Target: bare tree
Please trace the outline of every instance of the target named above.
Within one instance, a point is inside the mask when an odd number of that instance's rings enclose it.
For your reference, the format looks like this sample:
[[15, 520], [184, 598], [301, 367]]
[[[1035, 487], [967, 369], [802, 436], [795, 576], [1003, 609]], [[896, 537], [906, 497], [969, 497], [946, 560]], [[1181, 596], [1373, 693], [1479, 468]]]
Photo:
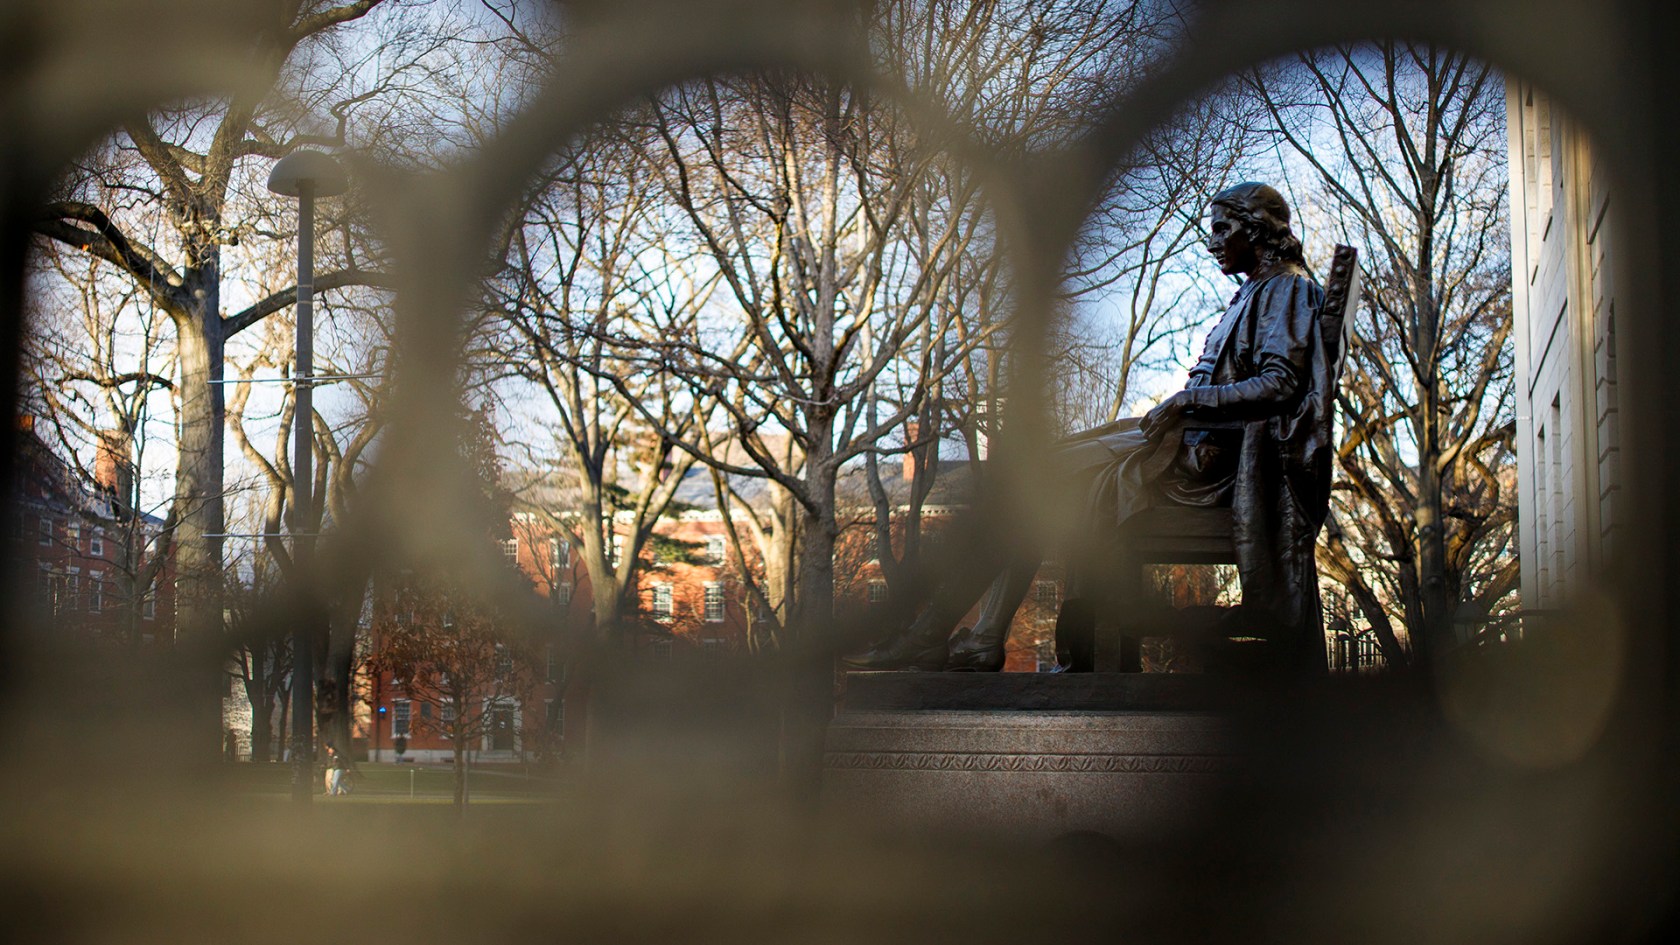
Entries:
[[1515, 519], [1513, 390], [1503, 85], [1487, 64], [1431, 46], [1388, 43], [1308, 54], [1253, 83], [1278, 132], [1312, 180], [1308, 187], [1324, 218], [1307, 221], [1308, 234], [1362, 246], [1366, 305], [1356, 323], [1340, 396], [1342, 423], [1334, 504], [1319, 558], [1326, 577], [1345, 586], [1374, 629], [1390, 664], [1408, 661], [1391, 620], [1402, 620], [1418, 659], [1452, 647], [1454, 622], [1509, 606], [1519, 570], [1509, 542]]
[[[292, 465], [292, 432], [297, 421], [295, 389], [290, 385], [264, 385], [276, 395], [262, 399], [272, 415], [255, 424], [249, 414], [260, 370], [283, 378], [293, 374], [291, 332], [279, 323], [268, 323], [262, 331], [260, 347], [236, 363], [226, 406], [229, 430], [255, 482], [248, 490], [256, 500], [247, 516], [236, 509], [233, 518], [252, 522], [238, 532], [262, 537], [260, 546], [250, 560], [268, 563], [279, 579], [268, 584], [270, 597], [281, 592], [281, 582], [295, 590], [306, 577], [297, 573], [287, 541], [288, 535], [319, 535], [331, 520], [343, 521], [349, 514], [364, 458], [382, 429], [377, 408], [379, 386], [367, 382], [380, 366], [378, 345], [344, 346], [357, 361], [346, 362], [324, 357], [318, 364], [317, 375], [341, 378], [351, 394], [335, 401], [350, 408], [335, 421], [318, 408], [307, 421], [313, 428], [312, 494], [321, 498], [306, 513], [297, 505]], [[316, 722], [329, 740], [341, 746], [349, 745], [353, 655], [372, 564], [366, 555], [339, 555], [344, 561], [322, 585], [329, 615], [329, 631], [311, 656], [316, 682]], [[359, 319], [365, 339], [378, 336], [380, 318]], [[258, 428], [271, 435], [268, 451], [258, 448]]]
[[111, 567], [96, 578], [102, 611], [114, 607], [120, 614], [117, 636], [128, 645], [139, 645], [142, 611], [171, 556], [175, 521], [171, 512], [156, 516], [146, 479], [155, 477], [155, 464], [147, 462], [154, 438], [169, 440], [177, 388], [172, 380], [174, 357], [164, 315], [135, 287], [107, 279], [107, 263], [51, 248], [40, 257], [32, 329], [26, 340], [24, 367], [30, 378], [24, 395], [38, 417], [37, 432], [50, 436], [85, 488], [98, 497], [93, 514], [80, 526], [99, 530]]
[[473, 744], [503, 732], [504, 723], [511, 726], [511, 709], [528, 696], [536, 682], [539, 660], [531, 642], [512, 632], [496, 606], [440, 575], [411, 575], [377, 591], [372, 632], [378, 641], [369, 668], [394, 675], [404, 696], [427, 709], [412, 724], [448, 737], [451, 744], [454, 775], [454, 802], [458, 809], [466, 806], [468, 767]]
[[540, 500], [520, 504], [577, 547], [591, 585], [595, 630], [602, 639], [614, 639], [623, 616], [633, 610], [642, 550], [695, 459], [675, 446], [676, 438], [690, 438], [700, 415], [692, 395], [656, 362], [640, 356], [644, 346], [691, 325], [709, 302], [718, 277], [701, 273], [669, 238], [660, 218], [661, 185], [633, 128], [602, 129], [567, 148], [511, 233], [505, 269], [488, 283], [493, 355], [491, 373], [517, 379], [525, 393], [534, 390], [537, 410], [525, 420], [539, 429], [525, 445], [532, 459], [570, 479], [572, 501], [560, 509]]
[[455, 444], [474, 477], [460, 510], [471, 523], [485, 527], [474, 548], [453, 550], [459, 560], [400, 560], [375, 578], [370, 670], [395, 676], [405, 696], [430, 709], [433, 729], [450, 737], [455, 771], [455, 802], [459, 810], [467, 802], [467, 768], [472, 742], [504, 731], [513, 734], [511, 710], [528, 699], [537, 679], [539, 639], [521, 608], [530, 592], [530, 582], [494, 550], [493, 543], [509, 534], [510, 494], [505, 490], [488, 407], [469, 411], [461, 441]]
[[[60, 197], [45, 207], [34, 225], [42, 236], [99, 259], [121, 274], [169, 319], [174, 329], [179, 436], [172, 518], [179, 524], [176, 539], [181, 625], [194, 641], [212, 646], [220, 634], [222, 581], [221, 538], [224, 526], [222, 359], [229, 339], [294, 302], [296, 290], [290, 287], [253, 300], [238, 311], [224, 311], [224, 247], [237, 244], [250, 225], [229, 212], [238, 189], [253, 186], [252, 158], [275, 159], [304, 144], [340, 144], [360, 95], [331, 100], [338, 77], [311, 58], [335, 29], [366, 16], [381, 0], [353, 0], [340, 4], [290, 0], [276, 8], [271, 27], [252, 37], [247, 60], [252, 81], [227, 98], [187, 104], [132, 120], [65, 180]], [[352, 259], [317, 276], [321, 291], [378, 280]], [[166, 221], [167, 229], [148, 226], [154, 220]]]
[[228, 673], [239, 682], [252, 711], [249, 732], [250, 756], [253, 762], [279, 761], [287, 743], [292, 669], [290, 636], [264, 618], [281, 581], [270, 559], [260, 552], [243, 554], [249, 569], [231, 569], [226, 595], [228, 603], [228, 631], [233, 641]]

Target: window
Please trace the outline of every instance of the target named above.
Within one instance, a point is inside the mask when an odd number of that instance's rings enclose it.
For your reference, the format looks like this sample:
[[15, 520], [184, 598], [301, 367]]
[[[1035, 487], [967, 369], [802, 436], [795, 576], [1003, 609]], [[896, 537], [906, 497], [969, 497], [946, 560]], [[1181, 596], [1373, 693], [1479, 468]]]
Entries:
[[704, 586], [704, 616], [707, 623], [721, 623], [724, 619], [724, 601], [723, 588], [721, 582], [707, 582]]
[[441, 723], [446, 726], [453, 726], [457, 717], [456, 707], [453, 701], [446, 701], [440, 705], [440, 715]]
[[54, 524], [52, 518], [43, 516], [39, 519], [38, 528], [38, 544], [44, 546], [51, 546], [54, 536]]
[[1536, 262], [1527, 277], [1532, 284], [1538, 274], [1539, 248], [1550, 232], [1554, 207], [1555, 163], [1560, 154], [1554, 155], [1553, 139], [1554, 133], [1549, 100], [1545, 95], [1536, 93], [1532, 86], [1525, 86], [1523, 103], [1517, 112], [1522, 130], [1524, 169], [1523, 175], [1528, 237], [1531, 258]]
[[870, 604], [878, 604], [884, 602], [887, 597], [887, 584], [883, 581], [869, 581], [867, 588], [867, 599]]
[[569, 540], [558, 538], [551, 538], [549, 541], [551, 565], [556, 571], [571, 567], [571, 548]]
[[1058, 668], [1058, 661], [1055, 651], [1055, 642], [1053, 638], [1042, 642], [1035, 650], [1034, 656], [1036, 672], [1055, 672]]
[[88, 553], [90, 557], [101, 558], [105, 555], [102, 531], [98, 529], [94, 529], [90, 536]]
[[653, 584], [652, 593], [652, 614], [659, 619], [667, 619], [671, 617], [673, 601], [671, 585], [667, 583]]
[[517, 536], [502, 541], [504, 559], [513, 564], [518, 564], [518, 556], [519, 544]]
[[563, 606], [571, 604], [573, 594], [573, 585], [569, 582], [561, 582], [553, 586], [553, 596], [556, 603]]
[[1045, 608], [1054, 608], [1059, 604], [1057, 583], [1053, 581], [1037, 581], [1034, 590], [1035, 602]]
[[432, 707], [430, 704], [422, 703], [420, 707], [420, 718], [423, 720], [429, 720], [433, 717]]
[[410, 700], [393, 700], [392, 727], [392, 737], [408, 737], [411, 730], [411, 714], [412, 706]]
[[615, 534], [612, 539], [611, 546], [611, 559], [608, 564], [615, 566], [618, 562], [622, 560], [624, 553], [624, 536], [621, 534]]
[[148, 589], [142, 599], [141, 610], [141, 615], [143, 619], [155, 619], [156, 613], [156, 589], [154, 587]]
[[90, 575], [88, 593], [88, 612], [93, 613], [101, 613], [103, 608], [103, 593], [104, 583], [102, 574], [96, 573]]
[[50, 609], [53, 614], [63, 614], [76, 609], [77, 574], [50, 574], [48, 581]]
[[725, 558], [726, 550], [726, 539], [721, 535], [707, 536], [706, 543], [706, 559], [709, 564], [722, 564]]
[[505, 679], [513, 674], [513, 657], [504, 647], [497, 645], [496, 652], [495, 673], [498, 679]]
[[557, 678], [557, 669], [558, 669], [555, 649], [551, 644], [545, 648], [545, 680], [552, 682]]
[[1538, 424], [1536, 435], [1536, 453], [1538, 460], [1534, 465], [1537, 498], [1535, 505], [1537, 523], [1534, 533], [1535, 538], [1540, 602], [1545, 605], [1552, 595], [1550, 561], [1550, 492], [1547, 477], [1549, 452], [1547, 446], [1548, 432], [1545, 424]]
[[[1553, 398], [1550, 409], [1550, 426], [1553, 433], [1549, 452], [1550, 506], [1552, 569], [1552, 579], [1555, 588], [1560, 591], [1566, 588], [1569, 558], [1565, 537], [1565, 516], [1568, 497], [1566, 490], [1566, 470], [1562, 448], [1563, 432], [1561, 393]], [[1547, 457], [1539, 457], [1542, 463], [1548, 462]]]
[[66, 542], [71, 550], [79, 552], [80, 548], [81, 528], [81, 524], [74, 522], [68, 522], [65, 529], [66, 535]]
[[564, 734], [565, 712], [564, 699], [550, 699], [545, 701], [545, 720], [547, 732], [552, 736], [558, 738]]
[[711, 638], [702, 641], [702, 658], [708, 661], [717, 661], [722, 660], [726, 652], [726, 640]]
[[653, 641], [650, 646], [650, 652], [653, 658], [658, 661], [667, 662], [671, 659], [672, 651], [672, 640], [668, 637], [663, 637]]

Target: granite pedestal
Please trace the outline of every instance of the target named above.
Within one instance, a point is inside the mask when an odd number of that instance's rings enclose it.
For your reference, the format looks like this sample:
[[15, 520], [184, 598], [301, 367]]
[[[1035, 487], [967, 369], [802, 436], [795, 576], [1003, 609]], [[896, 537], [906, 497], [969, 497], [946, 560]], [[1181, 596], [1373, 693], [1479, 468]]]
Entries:
[[825, 753], [824, 802], [832, 812], [913, 830], [950, 830], [1042, 842], [1089, 831], [1120, 839], [1148, 839], [1183, 830], [1211, 805], [1234, 765], [1230, 718], [1235, 695], [1221, 680], [1198, 676], [1135, 674], [983, 674], [876, 672], [848, 674], [842, 707], [829, 729]]

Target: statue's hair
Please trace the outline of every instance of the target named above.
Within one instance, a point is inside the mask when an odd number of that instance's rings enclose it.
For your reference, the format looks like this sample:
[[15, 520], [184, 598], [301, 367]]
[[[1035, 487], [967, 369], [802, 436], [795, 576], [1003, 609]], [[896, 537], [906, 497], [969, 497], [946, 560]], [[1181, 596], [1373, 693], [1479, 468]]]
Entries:
[[1243, 182], [1221, 191], [1210, 200], [1210, 205], [1220, 206], [1243, 226], [1263, 264], [1292, 263], [1305, 267], [1302, 244], [1290, 229], [1290, 211], [1281, 194], [1269, 185], [1256, 182]]

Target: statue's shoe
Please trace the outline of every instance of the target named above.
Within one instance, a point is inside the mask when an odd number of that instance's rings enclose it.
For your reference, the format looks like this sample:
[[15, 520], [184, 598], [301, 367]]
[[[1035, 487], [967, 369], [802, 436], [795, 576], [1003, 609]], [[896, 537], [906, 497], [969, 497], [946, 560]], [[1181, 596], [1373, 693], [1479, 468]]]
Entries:
[[993, 640], [970, 631], [959, 638], [950, 648], [944, 669], [951, 671], [978, 672], [999, 672], [1003, 667], [1006, 657], [1004, 637]]
[[861, 653], [845, 657], [841, 661], [850, 668], [866, 670], [911, 670], [936, 671], [946, 668], [947, 658], [947, 643], [943, 639], [934, 644], [918, 644], [907, 635], [894, 638]]

